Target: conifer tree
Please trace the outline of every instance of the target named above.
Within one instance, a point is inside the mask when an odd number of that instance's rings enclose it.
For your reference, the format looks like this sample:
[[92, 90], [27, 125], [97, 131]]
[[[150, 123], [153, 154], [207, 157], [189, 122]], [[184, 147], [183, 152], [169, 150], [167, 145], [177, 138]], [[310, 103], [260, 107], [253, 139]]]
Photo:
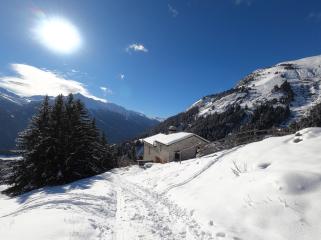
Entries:
[[108, 142], [105, 133], [103, 132], [101, 136], [100, 142], [102, 147], [102, 165], [105, 170], [108, 170], [114, 167], [117, 167], [116, 158], [115, 153], [114, 155], [112, 147], [108, 144]]
[[5, 193], [16, 195], [40, 187], [67, 183], [82, 178], [94, 175], [110, 169], [114, 166], [113, 156], [107, 143], [105, 134], [101, 135], [96, 126], [95, 119], [91, 119], [89, 114], [83, 103], [79, 100], [74, 100], [73, 95], [69, 95], [66, 100], [61, 94], [56, 98], [52, 107], [50, 107], [48, 97], [45, 97], [44, 101], [36, 116], [32, 118], [28, 128], [20, 134], [17, 141], [19, 150], [22, 152], [23, 159], [15, 168], [13, 173], [8, 182], [11, 186]]
[[17, 139], [17, 147], [23, 157], [21, 161], [14, 167], [13, 172], [7, 182], [13, 186], [6, 191], [9, 194], [19, 194], [29, 190], [33, 189], [37, 186], [43, 186], [45, 183], [42, 178], [42, 172], [46, 166], [46, 161], [44, 152], [49, 134], [49, 127], [50, 111], [49, 100], [48, 96], [45, 96], [44, 101], [40, 108], [38, 113], [34, 116], [29, 124], [28, 128], [24, 131], [20, 133]]

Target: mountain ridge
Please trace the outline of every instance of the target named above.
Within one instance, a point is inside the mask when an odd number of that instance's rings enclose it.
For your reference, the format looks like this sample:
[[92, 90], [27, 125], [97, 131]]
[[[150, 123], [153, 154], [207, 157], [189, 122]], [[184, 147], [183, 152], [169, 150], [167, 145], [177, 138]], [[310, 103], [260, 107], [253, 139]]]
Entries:
[[[104, 103], [84, 96], [80, 94], [74, 94], [74, 97], [84, 102], [90, 113], [96, 120], [97, 127], [106, 133], [109, 142], [114, 143], [119, 143], [123, 141], [128, 140], [145, 131], [149, 128], [159, 123], [157, 120], [150, 118], [143, 114], [130, 110], [116, 104], [108, 102]], [[28, 122], [39, 106], [44, 96], [21, 97], [3, 88], [0, 88], [0, 120], [3, 124], [0, 127], [0, 150], [5, 150], [14, 148], [15, 143], [15, 139], [19, 131], [23, 130], [27, 126]], [[50, 97], [51, 101], [53, 101], [54, 97]]]
[[222, 138], [229, 134], [242, 129], [253, 128], [287, 127], [294, 123], [298, 122], [309, 115], [309, 112], [321, 102], [321, 55], [295, 60], [282, 62], [270, 67], [258, 69], [243, 78], [232, 88], [222, 92], [205, 96], [194, 103], [185, 111], [169, 118], [151, 130], [149, 134], [161, 132], [166, 132], [168, 127], [172, 124], [181, 130], [193, 132], [211, 140]]

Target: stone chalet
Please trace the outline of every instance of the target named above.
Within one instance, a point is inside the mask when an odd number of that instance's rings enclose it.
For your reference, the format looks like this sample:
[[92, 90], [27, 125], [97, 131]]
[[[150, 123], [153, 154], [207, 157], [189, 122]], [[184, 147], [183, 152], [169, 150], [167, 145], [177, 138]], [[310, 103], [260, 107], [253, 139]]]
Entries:
[[208, 143], [209, 141], [195, 134], [186, 132], [174, 132], [176, 133], [162, 134], [162, 133], [143, 139], [142, 138], [144, 151], [143, 156], [143, 161], [150, 161], [160, 163], [165, 163], [173, 161], [180, 161], [195, 158], [196, 155], [199, 149]]

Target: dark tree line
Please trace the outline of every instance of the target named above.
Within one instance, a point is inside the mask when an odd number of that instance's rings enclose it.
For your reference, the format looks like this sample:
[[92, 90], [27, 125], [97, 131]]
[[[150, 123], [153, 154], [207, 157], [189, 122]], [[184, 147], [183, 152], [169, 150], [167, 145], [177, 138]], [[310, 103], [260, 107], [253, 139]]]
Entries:
[[304, 117], [299, 121], [291, 124], [291, 128], [297, 130], [309, 127], [321, 127], [321, 103], [319, 103], [312, 107], [311, 109], [308, 115], [309, 116]]
[[54, 104], [50, 106], [48, 97], [45, 98], [38, 112], [32, 119], [27, 129], [20, 133], [17, 139], [17, 148], [22, 153], [23, 159], [16, 164], [7, 182], [11, 187], [4, 192], [8, 194], [17, 195], [41, 187], [68, 183], [72, 181], [97, 174], [115, 167], [116, 163], [111, 147], [107, 143], [105, 135], [100, 133], [96, 126], [95, 120], [91, 118], [83, 103], [79, 100], [74, 100], [72, 93], [66, 99], [60, 94], [55, 100]]
[[[155, 134], [160, 132], [167, 133], [170, 126], [176, 126], [178, 130], [192, 132], [201, 136], [211, 141], [214, 141], [223, 138], [232, 133], [243, 132], [241, 131], [269, 129], [273, 127], [279, 127], [290, 118], [290, 110], [289, 106], [294, 99], [294, 93], [289, 83], [285, 80], [280, 86], [276, 85], [272, 91], [282, 93], [282, 96], [279, 100], [277, 99], [260, 104], [252, 108], [251, 110], [246, 107], [242, 107], [238, 104], [230, 105], [224, 112], [216, 113], [205, 116], [198, 116], [199, 111], [198, 107], [194, 107], [175, 116], [169, 118], [152, 129], [146, 136]], [[236, 92], [248, 94], [251, 88], [240, 85], [240, 87], [234, 88], [221, 93], [207, 96], [203, 98], [203, 101], [210, 100], [214, 102], [225, 96]], [[249, 84], [257, 75], [257, 73], [253, 73], [246, 78], [241, 82]]]
[[231, 105], [225, 112], [212, 114], [205, 117], [200, 117], [192, 127], [188, 130], [207, 139], [213, 141], [223, 138], [230, 133], [238, 130], [242, 125], [247, 118], [246, 111], [238, 105]]
[[269, 129], [272, 127], [276, 127], [283, 123], [283, 122], [287, 120], [290, 115], [290, 110], [288, 105], [284, 106], [286, 107], [280, 106], [274, 106], [273, 103], [268, 102], [266, 103], [261, 105], [254, 109], [253, 113], [250, 118], [250, 122], [244, 127], [251, 129], [256, 129], [260, 130], [265, 129]]
[[211, 141], [221, 139], [232, 133], [257, 129], [269, 129], [273, 127], [278, 127], [288, 119], [290, 115], [289, 104], [281, 105], [276, 105], [272, 102], [267, 102], [257, 106], [251, 112], [247, 107], [243, 108], [237, 104], [232, 105], [226, 109], [226, 111], [205, 116], [197, 117], [198, 108], [194, 108], [188, 111], [172, 117], [166, 120], [153, 129], [149, 134], [150, 135], [155, 134], [160, 132], [167, 133], [169, 126], [176, 126], [179, 130], [192, 132], [205, 138]]
[[288, 81], [284, 81], [280, 86], [276, 85], [274, 86], [273, 91], [274, 92], [279, 92], [283, 93], [283, 95], [280, 99], [280, 103], [285, 104], [290, 104], [290, 102], [294, 100], [294, 93], [292, 89], [290, 83], [289, 85]]
[[180, 113], [174, 116], [167, 119], [151, 129], [149, 133], [142, 135], [142, 137], [146, 137], [150, 135], [156, 134], [160, 132], [167, 132], [169, 127], [171, 126], [175, 126], [180, 130], [184, 130], [188, 128], [196, 119], [196, 115], [197, 115], [199, 111], [198, 107], [194, 107], [185, 112]]

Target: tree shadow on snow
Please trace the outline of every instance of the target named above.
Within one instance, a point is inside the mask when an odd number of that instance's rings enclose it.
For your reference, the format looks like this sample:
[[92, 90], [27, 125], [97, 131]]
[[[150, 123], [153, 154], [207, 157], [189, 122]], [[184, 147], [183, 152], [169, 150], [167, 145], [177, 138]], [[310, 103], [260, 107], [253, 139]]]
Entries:
[[53, 186], [49, 186], [38, 189], [36, 189], [18, 196], [16, 197], [16, 201], [20, 204], [22, 204], [26, 202], [30, 198], [35, 196], [36, 195], [40, 195], [34, 200], [45, 197], [43, 196], [46, 195], [51, 195], [64, 194], [70, 192], [68, 191], [77, 190], [85, 190], [91, 188], [95, 182], [103, 180], [107, 180], [108, 181], [112, 174], [113, 173], [107, 172], [102, 174], [78, 180], [74, 182], [69, 183], [62, 185]]

